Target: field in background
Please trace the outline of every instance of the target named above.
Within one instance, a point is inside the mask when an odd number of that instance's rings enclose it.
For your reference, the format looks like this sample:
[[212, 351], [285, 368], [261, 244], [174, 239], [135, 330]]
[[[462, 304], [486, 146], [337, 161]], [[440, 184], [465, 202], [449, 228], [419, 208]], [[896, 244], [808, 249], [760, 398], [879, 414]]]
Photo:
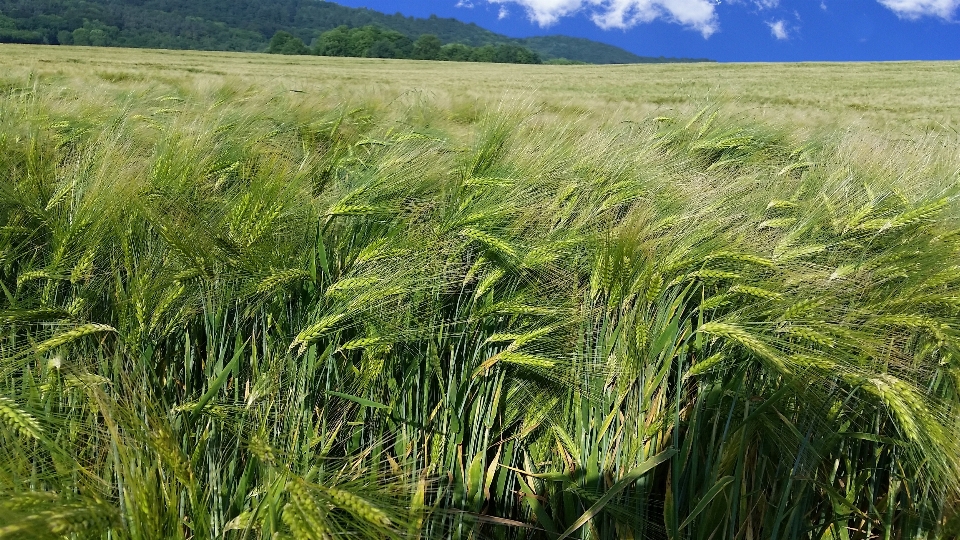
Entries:
[[950, 540], [960, 531], [960, 155], [958, 145], [960, 64], [513, 66], [58, 47], [1, 46], [0, 51], [0, 540], [54, 538], [128, 540], [419, 538], [729, 540]]
[[92, 84], [121, 83], [121, 88], [135, 82], [186, 87], [223, 84], [296, 90], [334, 102], [386, 104], [399, 97], [422, 100], [454, 113], [454, 119], [470, 118], [474, 105], [520, 100], [573, 119], [584, 114], [605, 122], [632, 121], [679, 112], [688, 114], [706, 105], [723, 104], [734, 114], [755, 118], [789, 129], [867, 129], [888, 139], [914, 139], [930, 135], [958, 137], [960, 113], [955, 97], [960, 91], [960, 62], [849, 63], [845, 64], [720, 64], [588, 66], [520, 66], [364, 59], [279, 57], [253, 54], [5, 45], [0, 48], [0, 77], [20, 80], [31, 72], [73, 88]]

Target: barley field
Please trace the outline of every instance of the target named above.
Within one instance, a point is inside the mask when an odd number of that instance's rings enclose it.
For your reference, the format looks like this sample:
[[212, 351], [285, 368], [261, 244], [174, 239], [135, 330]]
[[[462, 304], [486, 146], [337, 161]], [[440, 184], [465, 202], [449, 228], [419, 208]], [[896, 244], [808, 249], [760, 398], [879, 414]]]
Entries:
[[0, 56], [0, 539], [280, 539], [395, 538], [789, 540], [952, 539], [960, 536], [960, 103], [960, 63], [565, 66], [512, 66], [239, 54], [3, 45]]

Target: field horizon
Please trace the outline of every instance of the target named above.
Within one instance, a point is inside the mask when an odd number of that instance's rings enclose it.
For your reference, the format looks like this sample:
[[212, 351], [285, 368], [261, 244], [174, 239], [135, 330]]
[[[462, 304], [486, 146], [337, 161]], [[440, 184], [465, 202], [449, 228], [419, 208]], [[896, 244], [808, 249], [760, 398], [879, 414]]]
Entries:
[[[111, 78], [107, 70], [121, 70], [112, 77], [137, 76], [136, 69], [149, 68], [156, 82], [162, 82], [164, 73], [180, 75], [193, 82], [232, 76], [268, 88], [318, 92], [354, 99], [365, 96], [390, 100], [410, 91], [430, 92], [432, 101], [459, 107], [466, 101], [516, 99], [535, 94], [543, 106], [610, 120], [616, 114], [647, 118], [679, 107], [687, 115], [707, 105], [727, 105], [731, 111], [789, 129], [820, 130], [865, 129], [884, 138], [920, 137], [927, 133], [957, 134], [960, 129], [960, 113], [945, 88], [960, 89], [960, 61], [825, 62], [585, 65], [575, 66], [528, 66], [406, 60], [283, 56], [248, 53], [3, 44], [0, 51], [5, 51], [3, 65], [9, 74], [21, 77], [29, 72], [66, 77], [79, 67], [102, 71], [102, 77]], [[163, 62], [178, 58], [191, 60], [184, 62]]]

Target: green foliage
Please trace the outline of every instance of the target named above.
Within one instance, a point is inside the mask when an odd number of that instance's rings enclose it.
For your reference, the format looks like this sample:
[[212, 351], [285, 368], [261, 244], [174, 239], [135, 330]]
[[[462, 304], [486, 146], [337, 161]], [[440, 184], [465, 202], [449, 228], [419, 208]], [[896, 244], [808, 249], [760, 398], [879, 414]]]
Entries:
[[17, 29], [17, 21], [0, 13], [0, 43], [9, 43], [38, 44], [43, 43], [43, 36], [39, 33]]
[[43, 44], [43, 36], [36, 32], [14, 29], [4, 28], [0, 28], [0, 43]]
[[443, 45], [438, 53], [438, 58], [443, 60], [454, 61], [467, 62], [471, 61], [474, 53], [477, 49], [458, 43], [451, 44]]
[[413, 41], [401, 33], [370, 25], [352, 29], [346, 26], [342, 26], [330, 31], [322, 33], [317, 40], [313, 50], [314, 54], [329, 56], [353, 57], [392, 58], [411, 58], [413, 54]]
[[710, 113], [585, 129], [521, 109], [489, 108], [449, 133], [429, 121], [445, 112], [432, 102], [346, 107], [312, 97], [205, 83], [164, 88], [139, 82], [74, 89], [41, 77], [5, 86], [0, 103], [0, 538], [558, 538], [789, 539], [952, 538], [960, 484], [960, 441], [956, 439], [960, 289], [956, 156], [932, 153], [899, 171], [883, 165], [882, 156], [821, 140], [799, 141], [772, 129]]
[[320, 35], [313, 50], [314, 54], [332, 56], [382, 58], [402, 58], [424, 60], [440, 60], [470, 62], [482, 62], [536, 64], [542, 63], [537, 53], [519, 46], [510, 44], [488, 45], [481, 47], [472, 47], [458, 43], [443, 45], [437, 36], [430, 34], [421, 35], [415, 42], [400, 33], [373, 26], [367, 26], [353, 29], [343, 26]]
[[438, 59], [441, 51], [442, 43], [437, 36], [430, 34], [423, 34], [414, 42], [413, 49], [414, 58], [424, 60], [433, 60]]
[[[119, 2], [112, 0], [0, 0], [0, 13], [16, 22], [16, 27], [6, 27], [0, 21], [0, 41], [30, 43], [75, 44], [75, 31], [81, 28], [78, 45], [95, 43], [110, 46], [237, 51], [263, 51], [269, 47], [269, 40], [280, 31], [289, 33], [308, 43], [321, 34], [343, 27], [355, 29], [377, 29], [388, 34], [363, 45], [334, 46], [322, 54], [333, 56], [412, 58], [411, 42], [426, 34], [437, 36], [442, 44], [462, 43], [472, 48], [509, 45], [523, 47], [546, 59], [560, 56], [590, 63], [632, 63], [658, 60], [638, 56], [613, 46], [587, 40], [557, 36], [550, 36], [516, 40], [455, 19], [406, 17], [400, 14], [389, 15], [363, 8], [349, 8], [332, 2], [289, 0], [207, 0], [203, 2], [186, 2], [178, 0], [148, 0]], [[85, 21], [93, 21], [108, 28], [89, 28]], [[424, 54], [432, 59], [436, 48]], [[97, 29], [105, 31], [106, 36], [95, 33]]]
[[553, 36], [536, 36], [517, 40], [520, 45], [536, 51], [545, 59], [564, 59], [591, 64], [616, 64], [714, 62], [705, 58], [674, 58], [638, 56], [617, 47], [580, 38], [558, 35]]
[[564, 58], [554, 58], [549, 60], [543, 63], [550, 65], [587, 65], [585, 62], [575, 61]]
[[71, 33], [69, 38], [64, 37], [70, 44], [82, 46], [97, 46], [101, 47], [111, 45], [116, 43], [119, 28], [107, 26], [99, 20], [94, 21], [84, 20], [84, 25]]
[[298, 55], [309, 54], [310, 50], [306, 46], [301, 39], [283, 31], [279, 31], [273, 37], [270, 42], [267, 52], [273, 54]]

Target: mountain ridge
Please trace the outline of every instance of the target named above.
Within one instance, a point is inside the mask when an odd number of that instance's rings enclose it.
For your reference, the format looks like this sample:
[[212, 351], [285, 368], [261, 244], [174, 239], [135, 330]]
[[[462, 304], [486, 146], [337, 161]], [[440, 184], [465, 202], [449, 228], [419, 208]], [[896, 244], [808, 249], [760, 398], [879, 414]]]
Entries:
[[643, 57], [609, 44], [563, 35], [513, 38], [456, 19], [431, 16], [427, 18], [408, 17], [398, 13], [392, 15], [365, 8], [353, 8], [322, 0], [209, 0], [202, 2], [187, 0], [0, 0], [0, 41], [210, 50], [264, 51], [271, 37], [278, 31], [289, 32], [309, 44], [323, 32], [344, 25], [352, 28], [374, 25], [397, 31], [413, 39], [424, 34], [434, 34], [444, 43], [461, 43], [474, 47], [493, 44], [517, 44], [538, 52], [544, 60], [560, 59], [599, 64], [613, 64], [708, 61], [701, 59]]

